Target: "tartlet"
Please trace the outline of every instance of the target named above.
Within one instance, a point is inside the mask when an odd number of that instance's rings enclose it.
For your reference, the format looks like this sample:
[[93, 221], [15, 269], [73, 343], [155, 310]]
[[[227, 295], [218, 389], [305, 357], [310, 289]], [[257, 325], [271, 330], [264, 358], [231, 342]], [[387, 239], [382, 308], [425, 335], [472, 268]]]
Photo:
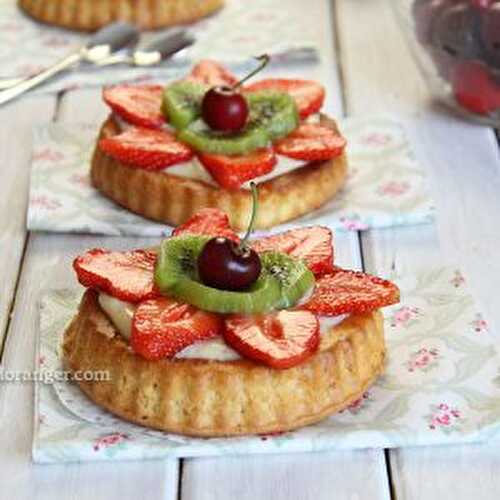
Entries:
[[24, 12], [38, 21], [52, 25], [74, 30], [85, 31], [94, 31], [114, 21], [120, 20], [131, 22], [146, 30], [154, 29], [193, 22], [213, 13], [223, 6], [224, 0], [139, 0], [135, 1], [125, 0], [18, 0], [18, 5]]
[[[383, 317], [380, 308], [398, 302], [400, 293], [393, 283], [363, 273], [343, 270], [334, 266], [330, 230], [320, 227], [302, 228], [252, 242], [252, 246], [265, 261], [266, 256], [289, 263], [279, 272], [289, 272], [294, 263], [313, 278], [314, 287], [304, 296], [278, 311], [242, 315], [200, 312], [221, 321], [218, 330], [202, 338], [197, 334], [171, 329], [165, 315], [142, 317], [142, 307], [148, 309], [178, 293], [174, 287], [165, 291], [157, 273], [162, 273], [167, 245], [189, 245], [198, 238], [237, 239], [224, 215], [216, 210], [204, 210], [175, 231], [171, 237], [164, 240], [158, 258], [156, 249], [123, 253], [94, 249], [76, 259], [74, 265], [79, 281], [88, 288], [82, 299], [78, 312], [65, 332], [63, 346], [63, 362], [70, 371], [108, 371], [109, 380], [76, 381], [80, 388], [93, 402], [128, 421], [159, 430], [195, 436], [230, 436], [287, 431], [317, 422], [344, 409], [361, 396], [383, 371], [385, 356]], [[309, 332], [316, 342], [303, 341], [304, 329], [293, 339], [290, 324], [276, 336], [263, 326], [268, 317], [280, 317], [284, 310], [300, 320], [300, 315], [316, 317], [317, 330]], [[101, 300], [103, 294], [112, 296], [115, 303], [126, 302], [135, 309], [130, 333]], [[235, 327], [240, 322], [255, 321], [266, 337], [263, 344], [254, 344], [243, 335], [234, 343]], [[204, 347], [218, 341], [237, 356], [228, 359], [215, 356]], [[198, 348], [195, 355], [182, 355], [194, 346]], [[139, 256], [140, 264], [134, 265], [135, 256]], [[153, 267], [157, 276], [153, 282]]]
[[[251, 194], [246, 185], [252, 178], [252, 174], [244, 171], [241, 185], [217, 176], [217, 169], [207, 167], [205, 163], [206, 153], [195, 149], [191, 153], [200, 170], [204, 170], [204, 176], [192, 177], [184, 176], [175, 163], [162, 168], [153, 162], [149, 164], [141, 157], [138, 163], [136, 151], [128, 156], [117, 146], [127, 130], [133, 129], [137, 141], [141, 140], [141, 129], [144, 134], [166, 129], [169, 124], [162, 123], [161, 104], [161, 89], [154, 86], [131, 87], [119, 86], [105, 89], [105, 100], [113, 112], [102, 125], [91, 162], [91, 184], [107, 197], [128, 210], [150, 219], [175, 226], [181, 224], [200, 209], [209, 207], [220, 209], [228, 213], [234, 228], [245, 228], [251, 203]], [[313, 106], [300, 113], [301, 119], [295, 131], [271, 145], [277, 151], [280, 144], [305, 127], [311, 127], [331, 134], [328, 140], [338, 141], [338, 146], [321, 151], [299, 151], [299, 157], [287, 157], [280, 153], [273, 154], [278, 164], [269, 171], [255, 164], [255, 177], [259, 183], [261, 208], [256, 224], [256, 228], [268, 228], [309, 213], [331, 200], [344, 185], [347, 177], [347, 159], [344, 147], [345, 143], [334, 120], [319, 112], [324, 98], [324, 90], [318, 83], [302, 80], [265, 80], [256, 84], [277, 82], [286, 89], [287, 82], [311, 88], [318, 94]], [[234, 77], [216, 63], [202, 60], [193, 70], [188, 79], [210, 85], [234, 82]], [[144, 99], [145, 117], [128, 103], [132, 100]], [[281, 163], [294, 162], [299, 166], [278, 171]], [[178, 147], [186, 147], [181, 130], [176, 130], [176, 139], [182, 142]], [[158, 112], [151, 115], [152, 101], [158, 99]], [[182, 165], [182, 158], [189, 160], [189, 152], [184, 151], [177, 161]], [[127, 138], [126, 146], [132, 149], [132, 142]], [[311, 125], [311, 115], [315, 115], [317, 121]], [[173, 141], [172, 137], [165, 136], [165, 141]], [[259, 172], [269, 172], [260, 177]]]

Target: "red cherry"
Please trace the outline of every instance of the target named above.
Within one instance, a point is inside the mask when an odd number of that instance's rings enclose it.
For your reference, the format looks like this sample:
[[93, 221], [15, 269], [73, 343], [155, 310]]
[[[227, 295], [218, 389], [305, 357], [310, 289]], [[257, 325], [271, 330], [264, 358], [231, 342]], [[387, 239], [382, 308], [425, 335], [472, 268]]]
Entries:
[[255, 251], [249, 248], [241, 247], [236, 243], [228, 239], [219, 237], [208, 240], [198, 258], [198, 271], [202, 282], [208, 286], [224, 290], [232, 290], [236, 291], [245, 289], [252, 285], [258, 278], [261, 272], [261, 262], [259, 256]]
[[232, 132], [240, 130], [245, 126], [249, 112], [247, 101], [240, 92], [232, 88], [224, 86], [218, 86], [210, 89], [205, 95], [202, 102], [202, 116], [205, 122], [213, 129], [228, 132]]
[[480, 63], [474, 62], [465, 62], [458, 65], [453, 75], [452, 84], [455, 97], [459, 104], [471, 112], [483, 115], [488, 114], [500, 108], [500, 86], [492, 77], [489, 69]]

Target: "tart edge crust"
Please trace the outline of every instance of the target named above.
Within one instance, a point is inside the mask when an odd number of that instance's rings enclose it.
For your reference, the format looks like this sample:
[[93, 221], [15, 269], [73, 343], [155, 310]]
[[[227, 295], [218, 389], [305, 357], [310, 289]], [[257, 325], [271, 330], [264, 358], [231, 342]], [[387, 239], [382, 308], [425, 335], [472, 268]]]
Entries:
[[192, 23], [219, 10], [224, 4], [224, 0], [139, 0], [132, 2], [128, 0], [18, 0], [18, 5], [23, 12], [38, 21], [47, 24], [78, 31], [94, 31], [114, 21], [120, 20], [134, 23], [143, 29], [150, 30], [181, 24]]
[[133, 353], [98, 305], [97, 294], [94, 290], [87, 290], [83, 297], [77, 314], [65, 332], [63, 347], [63, 361], [66, 368], [73, 372], [107, 370], [110, 375], [109, 381], [77, 381], [78, 386], [93, 402], [125, 420], [144, 426], [173, 433], [204, 437], [229, 436], [283, 432], [314, 423], [342, 410], [361, 396], [384, 370], [385, 348], [382, 313], [378, 311], [365, 315], [351, 316], [328, 332], [327, 346], [322, 344], [321, 350], [301, 365], [285, 370], [277, 370], [245, 360], [223, 362], [209, 360], [179, 359], [150, 362]]
[[[218, 208], [229, 214], [231, 225], [238, 230], [244, 230], [247, 226], [252, 204], [251, 192], [243, 190], [231, 191], [198, 180], [188, 179], [162, 172], [153, 172], [128, 166], [112, 158], [101, 151], [98, 144], [100, 139], [119, 134], [119, 128], [111, 115], [104, 123], [99, 134], [91, 163], [91, 181], [94, 187], [116, 203], [141, 216], [174, 226], [180, 225], [202, 208]], [[259, 184], [259, 212], [256, 223], [256, 228], [265, 229], [280, 224], [311, 212], [332, 199], [345, 183], [347, 176], [347, 160], [345, 152], [341, 156], [327, 161], [313, 163], [265, 182]], [[338, 131], [336, 122], [321, 114], [321, 123]]]

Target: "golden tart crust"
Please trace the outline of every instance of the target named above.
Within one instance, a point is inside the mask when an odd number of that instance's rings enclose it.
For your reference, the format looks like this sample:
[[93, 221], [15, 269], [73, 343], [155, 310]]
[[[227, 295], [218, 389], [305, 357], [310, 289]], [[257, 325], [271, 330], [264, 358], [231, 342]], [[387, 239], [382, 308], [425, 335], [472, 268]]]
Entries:
[[302, 364], [287, 370], [277, 370], [245, 360], [221, 362], [208, 360], [178, 359], [150, 362], [133, 353], [129, 346], [117, 332], [98, 305], [96, 292], [88, 289], [83, 297], [77, 314], [65, 333], [63, 348], [64, 365], [71, 370], [109, 370], [110, 381], [79, 381], [79, 386], [92, 401], [126, 420], [145, 426], [165, 431], [196, 436], [230, 436], [285, 431], [315, 423], [343, 409], [360, 397], [384, 369], [385, 348], [382, 315], [379, 311], [361, 316], [351, 316], [323, 336], [320, 351]]
[[[248, 226], [248, 214], [251, 213], [252, 197], [250, 192], [246, 190], [231, 191], [198, 180], [188, 179], [162, 172], [153, 172], [127, 166], [102, 152], [97, 143], [91, 163], [91, 179], [93, 186], [120, 205], [144, 217], [175, 226], [180, 225], [202, 208], [219, 208], [229, 215], [232, 227], [243, 231]], [[257, 228], [265, 229], [304, 215], [320, 207], [332, 198], [344, 185], [347, 175], [347, 159], [344, 152], [341, 156], [328, 161], [312, 163], [304, 167], [259, 184], [259, 210], [256, 223]], [[118, 125], [110, 116], [102, 126], [98, 140], [116, 135], [119, 131]], [[322, 115], [320, 123], [338, 130], [334, 121]]]
[[131, 22], [144, 29], [156, 29], [169, 26], [193, 22], [214, 12], [223, 6], [225, 0], [18, 0], [18, 4], [23, 11], [38, 21], [74, 30], [89, 31], [94, 31], [113, 21], [119, 20]]

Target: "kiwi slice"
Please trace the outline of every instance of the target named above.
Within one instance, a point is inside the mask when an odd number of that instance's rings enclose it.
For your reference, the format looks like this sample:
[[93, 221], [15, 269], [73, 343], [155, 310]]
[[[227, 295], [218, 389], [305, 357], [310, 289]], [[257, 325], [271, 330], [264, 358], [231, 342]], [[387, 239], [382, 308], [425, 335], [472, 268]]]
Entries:
[[177, 129], [183, 129], [200, 116], [201, 112], [201, 103], [204, 95], [207, 89], [204, 85], [195, 82], [187, 81], [178, 81], [166, 87], [163, 93], [162, 106], [162, 111], [171, 125]]
[[314, 276], [303, 260], [293, 258], [285, 254], [278, 252], [266, 252], [260, 255], [263, 270], [278, 280], [280, 287], [280, 291], [281, 299], [277, 307], [282, 308], [287, 308], [294, 305], [314, 286], [315, 280]]
[[251, 121], [247, 124], [243, 130], [235, 133], [227, 133], [214, 130], [209, 127], [201, 118], [192, 123], [178, 134], [180, 140], [189, 144], [198, 151], [215, 154], [232, 155], [241, 155], [246, 154], [258, 148], [266, 147], [270, 141], [266, 129]]
[[257, 281], [245, 291], [239, 292], [220, 290], [207, 286], [200, 282], [197, 271], [197, 257], [210, 237], [198, 236], [180, 236], [164, 240], [161, 245], [159, 257], [155, 269], [155, 281], [161, 291], [171, 296], [181, 299], [206, 311], [222, 313], [229, 313], [252, 314], [263, 313], [275, 308], [281, 299], [280, 281], [263, 269]]
[[299, 123], [299, 116], [297, 106], [295, 102], [291, 96], [285, 93], [276, 91], [259, 91], [261, 92], [250, 93], [246, 96], [250, 107], [250, 115], [249, 122], [259, 128], [264, 128], [272, 141], [286, 136], [298, 127]]

